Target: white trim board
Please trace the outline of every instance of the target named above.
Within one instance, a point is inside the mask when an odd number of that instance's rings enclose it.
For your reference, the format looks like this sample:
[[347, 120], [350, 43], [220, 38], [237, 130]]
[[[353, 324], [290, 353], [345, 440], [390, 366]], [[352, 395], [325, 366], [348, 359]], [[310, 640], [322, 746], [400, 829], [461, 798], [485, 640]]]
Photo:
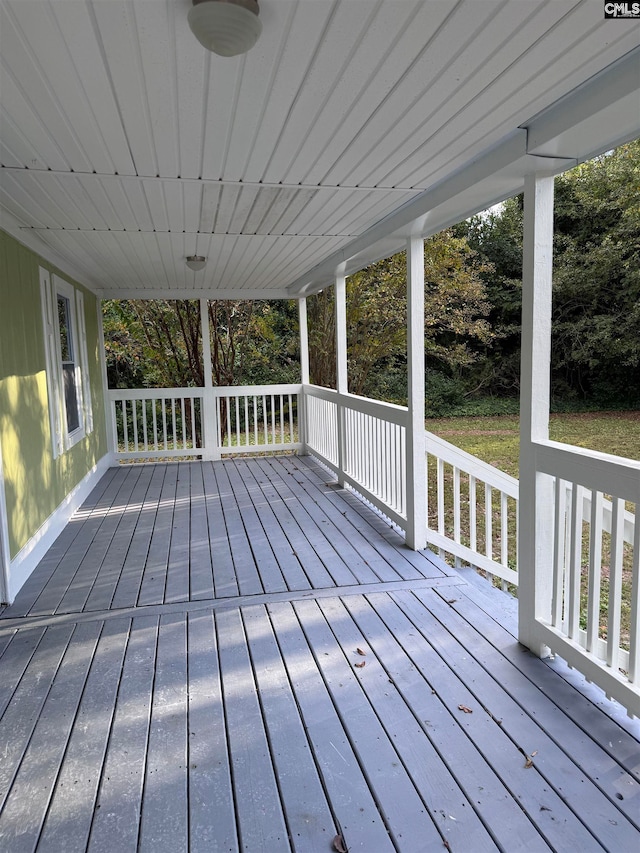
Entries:
[[23, 547], [13, 560], [9, 561], [8, 576], [7, 603], [11, 603], [28, 578], [62, 531], [75, 511], [82, 505], [100, 479], [112, 465], [116, 464], [112, 454], [108, 453], [103, 456], [65, 498]]

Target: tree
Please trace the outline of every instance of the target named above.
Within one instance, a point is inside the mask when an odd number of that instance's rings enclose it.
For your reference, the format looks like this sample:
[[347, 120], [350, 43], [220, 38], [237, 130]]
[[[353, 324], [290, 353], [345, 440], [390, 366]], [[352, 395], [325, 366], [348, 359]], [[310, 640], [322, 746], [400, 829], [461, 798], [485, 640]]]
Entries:
[[[406, 403], [407, 390], [406, 367], [406, 254], [402, 252], [369, 266], [348, 278], [346, 287], [350, 392]], [[489, 308], [480, 274], [487, 266], [470, 247], [465, 239], [448, 230], [425, 240], [425, 352], [434, 372], [454, 379], [462, 367], [475, 360], [474, 343], [488, 340], [492, 334], [485, 318]], [[334, 292], [332, 287], [309, 299], [310, 343], [310, 369], [312, 382], [332, 386], [335, 382], [335, 345]]]
[[[199, 302], [194, 300], [106, 301], [103, 311], [109, 387], [203, 387], [204, 378]], [[212, 361], [212, 377], [215, 385], [253, 384], [294, 381], [299, 377], [299, 349], [296, 313], [288, 302], [236, 301], [209, 301], [208, 306]]]
[[[554, 262], [552, 356], [552, 392], [556, 401], [580, 400], [604, 406], [631, 404], [640, 397], [640, 187], [640, 141], [631, 142], [560, 175], [555, 182]], [[488, 347], [481, 351], [468, 379], [479, 389], [497, 395], [514, 394], [519, 388], [522, 230], [522, 195], [504, 203], [498, 210], [476, 216], [456, 229], [467, 237], [471, 246], [493, 265], [493, 273], [482, 272], [491, 306], [490, 321], [495, 334]]]
[[554, 278], [553, 369], [555, 389], [564, 395], [592, 399], [604, 405], [630, 402], [640, 397], [640, 139], [577, 167], [556, 180], [556, 222]]

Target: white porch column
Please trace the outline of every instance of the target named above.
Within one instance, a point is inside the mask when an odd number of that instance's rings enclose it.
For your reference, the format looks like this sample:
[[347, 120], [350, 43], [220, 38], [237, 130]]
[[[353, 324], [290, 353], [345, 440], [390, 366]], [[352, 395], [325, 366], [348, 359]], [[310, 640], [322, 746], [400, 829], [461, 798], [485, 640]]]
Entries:
[[406, 544], [414, 550], [426, 549], [427, 510], [425, 438], [425, 375], [424, 352], [424, 240], [420, 237], [412, 237], [407, 242], [407, 340], [408, 362], [408, 416], [406, 436], [407, 495], [406, 499], [407, 515]]
[[523, 283], [522, 306], [520, 428], [519, 555], [519, 641], [541, 656], [546, 656], [550, 650], [538, 640], [535, 625], [536, 618], [543, 615], [548, 618], [551, 603], [553, 574], [554, 494], [552, 477], [537, 472], [535, 443], [548, 440], [549, 429], [552, 287], [554, 179], [534, 174], [526, 177], [524, 197]]
[[217, 442], [217, 435], [216, 410], [215, 399], [212, 392], [213, 387], [208, 302], [207, 298], [200, 298], [200, 313], [203, 355], [204, 386], [203, 395], [203, 410], [201, 414], [201, 421], [204, 450], [202, 455], [203, 459], [213, 460], [221, 458]]
[[309, 357], [308, 334], [307, 309], [306, 298], [302, 297], [298, 299], [300, 349], [301, 379], [302, 384], [309, 384]]
[[98, 340], [101, 345], [101, 373], [104, 407], [106, 418], [106, 433], [108, 450], [112, 457], [112, 465], [116, 462], [115, 458], [117, 450], [117, 432], [115, 422], [115, 413], [109, 395], [106, 352], [102, 307], [102, 299], [96, 299], [97, 306], [96, 310], [97, 314]]
[[302, 456], [307, 453], [307, 447], [306, 442], [307, 430], [306, 423], [307, 413], [305, 393], [305, 387], [310, 383], [307, 309], [306, 298], [302, 297], [298, 299], [300, 350], [301, 382], [303, 387], [299, 396], [298, 407], [298, 432], [299, 440], [302, 446], [300, 452]]
[[[340, 395], [348, 393], [347, 344], [346, 309], [346, 276], [337, 273], [335, 281], [335, 312], [336, 356], [336, 389]], [[343, 406], [338, 400], [337, 411], [338, 453], [338, 480], [341, 486], [345, 486], [344, 475], [346, 461], [345, 422], [345, 415]]]

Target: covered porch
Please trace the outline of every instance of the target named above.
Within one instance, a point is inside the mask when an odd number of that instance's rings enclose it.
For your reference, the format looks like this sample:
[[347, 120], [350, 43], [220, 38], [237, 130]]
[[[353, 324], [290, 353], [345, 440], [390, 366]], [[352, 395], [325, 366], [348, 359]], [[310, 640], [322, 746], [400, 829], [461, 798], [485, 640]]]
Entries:
[[[433, 0], [262, 0], [263, 36], [247, 55], [221, 58], [199, 47], [188, 26], [188, 0], [0, 0], [3, 135], [0, 141], [0, 593], [7, 606], [0, 616], [0, 839], [11, 850], [324, 850], [515, 850], [634, 850], [638, 843], [640, 672], [640, 462], [554, 442], [549, 437], [554, 175], [640, 135], [640, 23], [608, 18], [599, 0]], [[524, 196], [519, 483], [425, 432], [424, 239], [522, 191]], [[200, 300], [203, 387], [112, 390], [105, 374], [101, 301], [108, 299]], [[346, 277], [401, 250], [407, 257], [407, 406], [396, 406], [350, 393], [346, 312]], [[206, 306], [210, 300], [297, 300], [300, 323], [300, 378], [292, 385], [214, 387]], [[336, 388], [317, 387], [309, 373], [306, 299], [327, 287], [335, 288]], [[628, 587], [629, 629], [621, 625], [623, 585]], [[517, 591], [517, 600], [492, 586], [491, 577]]]
[[621, 708], [559, 660], [540, 660], [518, 644], [516, 602], [469, 570], [454, 570], [431, 552], [407, 549], [397, 528], [350, 490], [337, 487], [333, 474], [311, 457], [286, 456], [114, 467], [105, 474], [0, 619], [2, 738], [0, 838], [11, 851], [294, 850], [430, 851], [435, 850], [634, 850], [639, 838], [640, 730]]

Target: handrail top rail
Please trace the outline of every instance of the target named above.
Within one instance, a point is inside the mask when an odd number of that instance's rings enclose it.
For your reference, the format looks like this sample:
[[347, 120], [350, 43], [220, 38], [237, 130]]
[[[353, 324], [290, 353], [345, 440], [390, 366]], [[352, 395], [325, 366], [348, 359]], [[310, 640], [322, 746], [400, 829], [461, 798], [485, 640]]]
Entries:
[[434, 455], [474, 476], [494, 488], [498, 489], [513, 498], [517, 500], [519, 496], [519, 480], [515, 478], [498, 468], [459, 448], [433, 433], [425, 430], [427, 446], [427, 453], [431, 452], [430, 447], [438, 447], [438, 453]]
[[116, 402], [122, 400], [148, 400], [202, 398], [206, 389], [199, 387], [183, 387], [181, 388], [152, 388], [130, 389], [108, 389], [108, 396], [111, 401]]
[[303, 386], [299, 383], [260, 385], [240, 386], [216, 386], [208, 388], [197, 386], [171, 388], [112, 389], [108, 389], [109, 400], [143, 400], [164, 399], [195, 398], [203, 397], [207, 393], [212, 392], [214, 396], [258, 396], [264, 394], [289, 394], [300, 393]]
[[403, 423], [408, 413], [407, 407], [346, 392], [338, 392], [337, 390], [311, 384], [304, 384], [303, 389], [307, 395], [334, 402], [341, 403], [356, 410], [366, 412], [374, 409], [393, 414], [395, 422]]

